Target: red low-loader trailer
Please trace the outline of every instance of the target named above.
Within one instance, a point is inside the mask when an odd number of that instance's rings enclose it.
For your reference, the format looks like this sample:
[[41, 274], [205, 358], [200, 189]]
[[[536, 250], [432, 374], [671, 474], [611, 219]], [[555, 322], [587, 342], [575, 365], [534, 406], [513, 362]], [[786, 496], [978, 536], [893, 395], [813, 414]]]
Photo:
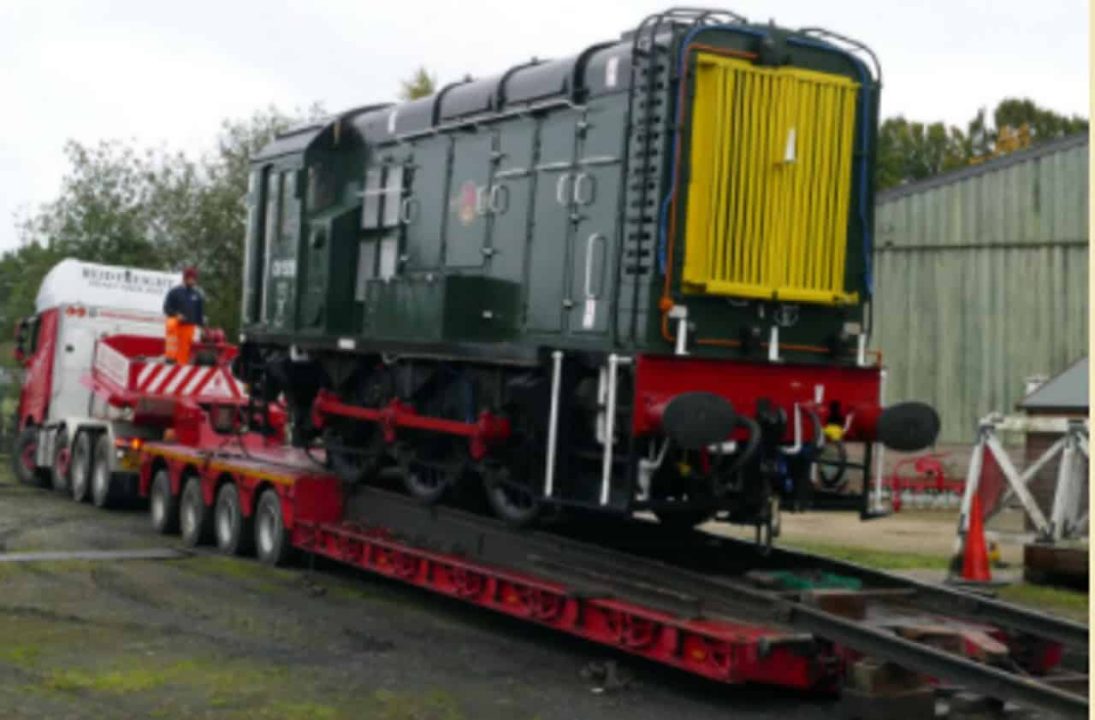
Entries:
[[[177, 413], [171, 439], [142, 446], [138, 491], [149, 499], [152, 524], [161, 533], [180, 531], [186, 544], [214, 543], [224, 554], [255, 554], [264, 564], [281, 565], [295, 555], [323, 557], [723, 683], [755, 683], [830, 693], [840, 691], [852, 707], [873, 706], [870, 717], [887, 717], [888, 709], [901, 708], [901, 717], [933, 717], [935, 680], [1023, 701], [1072, 716], [1086, 715], [1087, 701], [1075, 689], [1087, 679], [1077, 671], [1045, 680], [1060, 664], [1066, 646], [1077, 652], [1086, 646], [1086, 628], [993, 601], [814, 556], [773, 549], [766, 560], [749, 554], [750, 543], [692, 535], [678, 547], [644, 557], [643, 544], [615, 538], [612, 548], [541, 532], [514, 530], [496, 520], [449, 508], [423, 506], [409, 498], [374, 487], [346, 485], [326, 469], [322, 455], [284, 446], [281, 432], [244, 432], [231, 424], [232, 413], [190, 407]], [[911, 668], [895, 675], [893, 665], [877, 664], [862, 688], [847, 688], [848, 677], [861, 677], [865, 655]], [[724, 555], [735, 570], [722, 576], [722, 564], [704, 555]], [[791, 585], [760, 590], [747, 579], [765, 584], [791, 580]], [[619, 533], [649, 537], [653, 522], [636, 535], [626, 522]], [[767, 571], [745, 573], [743, 564], [755, 561]], [[798, 581], [819, 584], [817, 590], [797, 586]]]
[[175, 437], [196, 443], [147, 442], [141, 450], [140, 494], [149, 498], [153, 527], [160, 532], [180, 531], [187, 544], [211, 542], [228, 554], [254, 553], [261, 562], [276, 565], [286, 562], [294, 552], [321, 556], [514, 617], [524, 619], [721, 682], [774, 684], [806, 690], [835, 687], [838, 667], [832, 654], [820, 652], [809, 636], [778, 626], [676, 613], [617, 595], [597, 596], [546, 573], [536, 574], [481, 562], [464, 555], [418, 547], [384, 527], [348, 521], [342, 483], [311, 456], [254, 434], [239, 435], [231, 445], [224, 445], [224, 438], [198, 429], [198, 415], [182, 418], [185, 427]]

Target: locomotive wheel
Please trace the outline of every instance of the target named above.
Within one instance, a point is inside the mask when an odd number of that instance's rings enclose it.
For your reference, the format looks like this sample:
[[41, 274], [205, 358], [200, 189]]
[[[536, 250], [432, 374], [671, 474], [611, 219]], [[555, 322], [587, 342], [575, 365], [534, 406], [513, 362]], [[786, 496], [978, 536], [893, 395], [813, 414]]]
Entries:
[[403, 483], [408, 493], [417, 500], [425, 504], [432, 504], [438, 502], [459, 478], [465, 462], [458, 448], [447, 438], [427, 440], [422, 446], [407, 448], [401, 452], [401, 472]]
[[496, 515], [509, 524], [520, 527], [530, 525], [539, 515], [541, 504], [532, 489], [513, 479], [513, 474], [509, 468], [503, 465], [493, 465], [486, 468], [484, 474], [484, 483], [488, 502]]
[[70, 489], [72, 498], [76, 503], [85, 502], [89, 496], [93, 436], [85, 430], [77, 433], [70, 466]]
[[41, 477], [35, 462], [38, 440], [38, 432], [36, 427], [26, 427], [17, 437], [15, 447], [12, 456], [13, 471], [19, 481], [24, 484], [37, 486], [42, 484]]
[[55, 436], [53, 458], [50, 469], [51, 485], [56, 492], [67, 492], [69, 488], [71, 467], [71, 448], [69, 442], [69, 437], [67, 429], [61, 428]]
[[329, 466], [340, 479], [348, 483], [355, 483], [364, 481], [375, 475], [383, 461], [379, 456], [381, 451], [378, 447], [379, 441], [379, 432], [359, 423], [345, 435], [341, 434], [330, 428], [325, 432], [325, 442]]

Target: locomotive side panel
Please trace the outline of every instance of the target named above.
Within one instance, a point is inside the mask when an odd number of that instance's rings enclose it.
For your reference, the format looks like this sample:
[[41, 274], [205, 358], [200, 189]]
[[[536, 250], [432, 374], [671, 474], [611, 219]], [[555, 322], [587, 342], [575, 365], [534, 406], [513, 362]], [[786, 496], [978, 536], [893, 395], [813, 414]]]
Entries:
[[566, 269], [569, 265], [572, 228], [570, 213], [573, 194], [571, 170], [575, 159], [577, 128], [580, 118], [578, 111], [563, 109], [545, 115], [539, 122], [538, 137], [538, 153], [535, 168], [527, 293], [525, 316], [525, 327], [530, 334], [556, 336], [562, 332], [568, 294]]
[[626, 124], [626, 106], [618, 96], [589, 100], [583, 122], [576, 165], [573, 173], [572, 198], [576, 220], [571, 240], [569, 331], [572, 336], [607, 335], [616, 295], [616, 261], [622, 224], [619, 211], [619, 196], [621, 188], [623, 137]]

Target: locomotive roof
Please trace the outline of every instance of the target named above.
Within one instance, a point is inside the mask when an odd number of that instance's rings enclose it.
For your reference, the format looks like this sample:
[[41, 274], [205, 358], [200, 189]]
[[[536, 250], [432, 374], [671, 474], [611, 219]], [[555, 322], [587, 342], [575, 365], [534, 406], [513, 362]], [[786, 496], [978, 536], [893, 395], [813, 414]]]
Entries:
[[323, 130], [329, 119], [304, 122], [292, 127], [276, 136], [274, 140], [266, 145], [253, 157], [251, 161], [270, 160], [282, 156], [301, 152], [305, 150], [316, 136]]
[[[429, 133], [441, 128], [495, 118], [552, 105], [583, 102], [587, 98], [627, 91], [632, 81], [632, 53], [636, 41], [634, 32], [626, 32], [617, 40], [594, 45], [573, 56], [547, 61], [533, 59], [494, 76], [449, 84], [429, 96], [399, 103], [358, 108], [318, 121], [305, 123], [281, 134], [254, 157], [256, 162], [305, 151], [324, 129], [337, 121], [351, 124], [368, 145], [384, 144], [402, 138]], [[832, 37], [840, 37], [842, 43], [865, 49], [860, 43], [813, 28], [801, 30], [816, 45], [837, 48], [827, 41]], [[678, 23], [669, 13], [665, 24], [653, 35], [653, 42], [660, 45], [672, 41]], [[743, 22], [744, 18], [724, 13]]]
[[595, 45], [574, 56], [548, 61], [534, 59], [495, 76], [449, 84], [432, 95], [394, 105], [372, 112], [359, 114], [351, 121], [368, 143], [385, 143], [398, 137], [428, 132], [438, 127], [525, 110], [544, 104], [577, 102], [580, 98], [625, 91], [630, 81], [632, 43], [628, 40]]

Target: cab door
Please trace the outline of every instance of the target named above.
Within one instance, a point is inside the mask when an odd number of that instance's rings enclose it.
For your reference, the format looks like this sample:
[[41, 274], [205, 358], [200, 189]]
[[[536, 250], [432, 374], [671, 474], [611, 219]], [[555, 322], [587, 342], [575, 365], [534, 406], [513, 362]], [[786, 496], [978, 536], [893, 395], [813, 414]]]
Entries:
[[533, 201], [532, 236], [529, 252], [527, 280], [526, 327], [529, 332], [558, 333], [562, 331], [565, 308], [569, 236], [571, 232], [571, 204], [576, 132], [580, 115], [575, 111], [567, 109], [544, 116], [539, 129], [540, 150], [535, 167], [535, 188]]
[[468, 134], [454, 136], [448, 209], [445, 225], [445, 266], [451, 268], [471, 268], [480, 267], [484, 264], [488, 225], [487, 212], [493, 145], [493, 133], [475, 131]]
[[615, 102], [610, 104], [590, 105], [579, 144], [578, 158], [574, 169], [571, 196], [575, 221], [574, 231], [570, 238], [569, 283], [571, 304], [568, 310], [567, 332], [572, 335], [598, 335], [608, 332], [615, 294], [621, 183], [624, 124], [626, 120], [624, 104]]
[[489, 256], [490, 256], [490, 276], [519, 284], [523, 283], [529, 224], [536, 125], [533, 119], [514, 119], [501, 124], [498, 130], [496, 158], [497, 162], [487, 200], [491, 221]]
[[271, 169], [267, 176], [266, 211], [267, 282], [264, 286], [263, 305], [266, 324], [271, 330], [291, 331], [295, 326], [297, 296], [296, 292], [300, 226], [301, 205], [298, 193], [296, 167], [277, 170]]

